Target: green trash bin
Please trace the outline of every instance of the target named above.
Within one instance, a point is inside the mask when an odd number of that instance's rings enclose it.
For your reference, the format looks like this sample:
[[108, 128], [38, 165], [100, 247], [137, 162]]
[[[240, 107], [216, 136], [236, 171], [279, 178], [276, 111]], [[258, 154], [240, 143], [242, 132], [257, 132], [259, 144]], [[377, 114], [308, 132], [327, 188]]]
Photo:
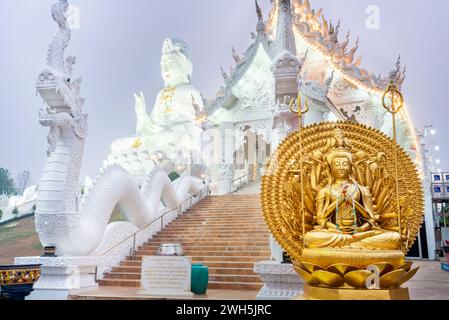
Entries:
[[209, 280], [209, 271], [207, 266], [202, 264], [192, 264], [191, 286], [191, 289], [194, 294], [198, 295], [202, 295], [206, 294], [208, 288]]

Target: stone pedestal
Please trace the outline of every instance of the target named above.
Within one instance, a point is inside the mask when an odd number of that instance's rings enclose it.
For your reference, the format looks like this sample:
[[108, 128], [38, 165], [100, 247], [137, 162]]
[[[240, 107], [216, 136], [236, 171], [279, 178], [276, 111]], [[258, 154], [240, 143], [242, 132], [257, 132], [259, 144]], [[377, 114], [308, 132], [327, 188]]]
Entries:
[[261, 278], [264, 283], [264, 286], [259, 293], [257, 297], [258, 300], [290, 300], [295, 298], [304, 294], [304, 283], [297, 273], [294, 269], [292, 264], [283, 264], [275, 262], [260, 262], [255, 264], [255, 271]]
[[95, 273], [98, 262], [98, 257], [58, 257], [54, 258], [48, 257], [21, 257], [15, 259], [15, 265], [42, 264], [42, 273], [41, 277], [34, 287], [34, 290], [27, 300], [67, 300], [70, 295], [95, 290], [99, 287], [95, 280]]

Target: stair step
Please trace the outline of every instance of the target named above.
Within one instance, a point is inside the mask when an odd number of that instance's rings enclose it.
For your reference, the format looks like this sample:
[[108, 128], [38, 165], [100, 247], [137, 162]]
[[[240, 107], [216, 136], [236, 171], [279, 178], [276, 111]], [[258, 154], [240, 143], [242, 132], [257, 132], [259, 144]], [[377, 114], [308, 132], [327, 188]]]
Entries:
[[[209, 274], [214, 275], [222, 274], [223, 275], [231, 274], [240, 275], [256, 275], [254, 272], [253, 268], [240, 268], [220, 267], [208, 267], [209, 271]], [[114, 267], [110, 273], [107, 274], [121, 274], [125, 273], [136, 274], [141, 274], [141, 266], [131, 266], [125, 267], [121, 266], [123, 267]], [[252, 263], [251, 266], [253, 265]]]
[[192, 263], [206, 265], [209, 269], [209, 288], [225, 290], [259, 290], [263, 287], [259, 276], [254, 273], [254, 263], [269, 260], [271, 255], [270, 246], [270, 234], [263, 217], [259, 195], [250, 196], [244, 195], [230, 195], [226, 196], [212, 196], [195, 205], [181, 216], [171, 222], [151, 239], [137, 249], [135, 260], [128, 257], [109, 272], [104, 274], [104, 279], [99, 281], [101, 286], [128, 287], [140, 288], [142, 256], [154, 256], [160, 245], [167, 243], [178, 243], [182, 245], [187, 258], [191, 258]]
[[[176, 240], [177, 241], [181, 240], [196, 241], [206, 242], [212, 239], [209, 237], [205, 237], [202, 235], [187, 235], [189, 236], [183, 235], [172, 235], [168, 236], [164, 234], [159, 234], [155, 236], [154, 235], [153, 240], [170, 241]], [[249, 236], [240, 234], [237, 234], [231, 237], [228, 234], [224, 235], [218, 234], [214, 236], [214, 240], [225, 239], [234, 239], [239, 241], [252, 240], [267, 241], [269, 244], [269, 233], [257, 234]]]
[[170, 228], [192, 228], [207, 227], [212, 229], [219, 228], [228, 228], [226, 229], [235, 228], [239, 228], [243, 226], [241, 225], [250, 225], [251, 227], [264, 228], [266, 229], [268, 227], [263, 223], [257, 223], [251, 222], [253, 223], [239, 222], [232, 223], [226, 222], [227, 223], [219, 222], [203, 221], [191, 223], [192, 222], [183, 222], [177, 221], [174, 223], [172, 223], [167, 226]]
[[243, 275], [227, 274], [225, 275], [210, 275], [209, 277], [209, 281], [212, 282], [232, 282], [251, 283], [263, 283], [258, 275]]
[[207, 242], [207, 240], [203, 238], [212, 239], [217, 239], [226, 238], [231, 239], [237, 237], [249, 239], [253, 239], [253, 236], [257, 236], [262, 237], [262, 236], [269, 237], [269, 232], [264, 231], [252, 232], [227, 232], [219, 233], [218, 231], [214, 232], [199, 232], [201, 231], [195, 232], [184, 233], [169, 231], [171, 232], [165, 232], [162, 234], [157, 234], [154, 238], [159, 240], [161, 235], [165, 237], [163, 238], [181, 239], [185, 238], [202, 239]]
[[[269, 259], [270, 258], [270, 254], [264, 254], [266, 255], [256, 256], [224, 256], [212, 255], [208, 256], [200, 255], [192, 257], [192, 263], [196, 263], [199, 261], [231, 261], [238, 262], [242, 261], [247, 262], [257, 262]], [[142, 261], [142, 256], [136, 256], [135, 261]], [[129, 257], [128, 260], [132, 260]]]
[[110, 273], [106, 273], [104, 276], [104, 280], [136, 280], [140, 281], [141, 279], [141, 273], [129, 272], [112, 272]]
[[99, 280], [98, 282], [100, 286], [105, 286], [124, 287], [141, 287], [141, 283], [140, 280], [119, 279], [118, 279], [101, 279], [103, 280]]
[[[264, 284], [260, 282], [253, 282], [255, 283], [247, 282], [239, 282], [217, 281], [209, 281], [208, 289], [212, 289], [235, 290], [260, 290]], [[99, 281], [99, 285], [108, 287], [130, 287], [137, 288], [141, 287], [141, 280], [119, 279], [104, 279]]]
[[220, 233], [217, 231], [212, 233], [206, 234], [208, 233], [199, 233], [189, 232], [191, 233], [171, 232], [169, 235], [165, 232], [158, 232], [153, 238], [169, 238], [173, 237], [180, 238], [197, 238], [204, 239], [205, 241], [210, 240], [214, 240], [214, 238], [209, 235], [214, 235], [218, 238], [222, 238], [226, 237], [229, 240], [239, 238], [246, 238], [253, 239], [258, 238], [269, 239], [270, 235], [269, 231], [261, 231], [249, 234], [247, 233], [228, 232], [224, 234]]
[[[209, 246], [222, 246], [226, 247], [235, 246], [267, 246], [269, 242], [267, 241], [235, 241], [229, 240], [231, 241], [208, 241], [207, 244]], [[142, 247], [158, 247], [163, 244], [165, 244], [165, 242], [160, 240], [156, 241], [151, 241], [143, 245]], [[198, 241], [182, 241], [177, 243], [181, 244], [184, 247], [190, 247], [198, 245]]]
[[249, 283], [229, 282], [224, 282], [212, 281], [214, 282], [209, 282], [209, 284], [208, 288], [211, 289], [232, 290], [261, 290], [264, 284], [260, 283]]
[[[265, 251], [187, 251], [185, 252], [188, 256], [197, 257], [205, 256], [210, 257], [222, 256], [231, 257], [235, 257], [233, 256], [240, 257], [244, 256], [259, 257], [263, 257], [270, 256], [271, 251], [267, 250]], [[141, 256], [152, 256], [157, 254], [156, 250], [151, 250], [147, 251], [139, 250], [136, 255], [136, 259], [141, 259]]]
[[267, 229], [267, 226], [263, 223], [256, 224], [254, 223], [247, 225], [240, 223], [231, 224], [229, 223], [225, 224], [221, 223], [212, 223], [205, 221], [198, 223], [184, 223], [177, 221], [178, 222], [169, 224], [166, 228], [173, 229], [206, 228], [213, 230], [218, 229], [222, 230], [231, 229], [252, 229], [256, 228], [261, 229]]
[[[256, 275], [249, 275], [227, 274], [209, 274], [209, 281], [213, 281], [224, 282], [228, 281], [229, 282], [260, 283], [260, 278]], [[125, 280], [132, 280], [141, 281], [141, 273], [130, 273], [128, 272], [124, 273], [113, 272], [109, 273], [106, 273], [103, 280], [116, 280], [120, 281]]]
[[[256, 251], [271, 252], [267, 246], [183, 246], [183, 250], [187, 253], [190, 252], [194, 253], [199, 252], [241, 252]], [[155, 252], [158, 250], [159, 246], [156, 245], [152, 246], [147, 245], [142, 247], [138, 248], [137, 252]]]
[[[211, 252], [199, 251], [197, 252], [185, 252], [190, 256], [196, 259], [202, 257], [212, 258], [221, 257], [225, 257], [228, 259], [235, 257], [250, 256], [254, 258], [259, 258], [259, 260], [263, 258], [270, 257], [271, 251], [260, 251], [262, 252], [256, 251], [252, 252], [248, 251], [238, 252], [225, 252], [221, 251]], [[136, 260], [141, 260], [141, 256], [156, 256], [157, 252], [155, 251], [137, 251]]]
[[[254, 267], [254, 262], [237, 261], [219, 261], [201, 260], [197, 260], [192, 263], [194, 263], [203, 264], [209, 267], [224, 268], [242, 268], [253, 269]], [[130, 267], [137, 268], [141, 268], [141, 261], [137, 261], [125, 260], [120, 263], [120, 267], [124, 267], [126, 268]]]

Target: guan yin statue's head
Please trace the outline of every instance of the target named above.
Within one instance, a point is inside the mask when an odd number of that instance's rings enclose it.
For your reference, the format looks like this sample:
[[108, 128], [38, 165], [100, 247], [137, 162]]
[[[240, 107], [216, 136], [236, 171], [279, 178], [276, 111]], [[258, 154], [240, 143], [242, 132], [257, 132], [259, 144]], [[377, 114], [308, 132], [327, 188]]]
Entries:
[[163, 44], [161, 62], [161, 73], [166, 87], [175, 87], [184, 84], [190, 84], [193, 68], [193, 64], [191, 58], [191, 53], [189, 48], [186, 43], [181, 40], [173, 39], [166, 39]]

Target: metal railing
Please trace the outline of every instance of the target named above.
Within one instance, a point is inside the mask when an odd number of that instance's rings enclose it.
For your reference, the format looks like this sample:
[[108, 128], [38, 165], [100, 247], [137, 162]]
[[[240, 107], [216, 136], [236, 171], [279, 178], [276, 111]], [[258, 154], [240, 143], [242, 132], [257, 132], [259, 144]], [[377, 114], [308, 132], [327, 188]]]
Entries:
[[[98, 256], [99, 262], [96, 268], [95, 275], [95, 280], [98, 281], [98, 270], [101, 264], [101, 258], [125, 243], [131, 239], [133, 239], [132, 243], [132, 247], [129, 251], [129, 255], [132, 261], [134, 261], [136, 256], [137, 248], [137, 236], [160, 221], [160, 231], [165, 227], [164, 219], [167, 215], [175, 213], [177, 210], [177, 219], [183, 214], [183, 212], [193, 207], [193, 199], [197, 199], [197, 203], [201, 201], [207, 197], [210, 193], [209, 186], [205, 186], [198, 194], [191, 196], [180, 203], [176, 206], [172, 208], [167, 210], [161, 215], [144, 226], [134, 233], [113, 246]], [[189, 203], [188, 207], [183, 206], [187, 203]]]
[[[231, 182], [229, 186], [228, 192], [229, 194], [237, 192], [239, 190], [243, 187], [242, 181], [246, 178], [245, 185], [249, 184], [249, 178], [250, 174], [249, 173], [236, 179], [232, 181]], [[234, 185], [238, 182], [238, 187], [234, 189]]]

